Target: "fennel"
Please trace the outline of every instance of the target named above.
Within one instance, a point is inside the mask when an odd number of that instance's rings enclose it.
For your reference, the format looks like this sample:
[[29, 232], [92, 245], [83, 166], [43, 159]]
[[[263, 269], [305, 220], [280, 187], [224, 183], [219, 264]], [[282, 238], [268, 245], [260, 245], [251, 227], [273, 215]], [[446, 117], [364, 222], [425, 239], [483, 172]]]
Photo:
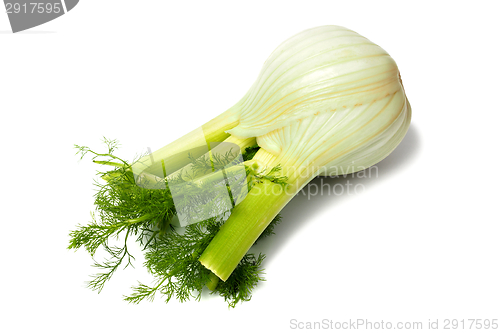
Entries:
[[[381, 48], [356, 32], [337, 26], [324, 26], [307, 30], [292, 37], [279, 46], [267, 60], [256, 82], [237, 104], [203, 126], [146, 157], [129, 164], [115, 157], [111, 144], [108, 154], [95, 154], [109, 159], [105, 162], [116, 169], [102, 175], [107, 182], [95, 198], [101, 220], [72, 233], [71, 248], [85, 247], [92, 255], [99, 246], [104, 246], [114, 260], [101, 266], [110, 271], [90, 285], [99, 290], [125, 258], [130, 259], [126, 245], [120, 248], [108, 248], [107, 238], [123, 231], [126, 239], [132, 234], [145, 244], [147, 267], [157, 280], [153, 288], [141, 284], [127, 300], [133, 302], [152, 297], [159, 291], [169, 299], [175, 294], [182, 301], [195, 293], [199, 296], [204, 285], [225, 297], [233, 307], [238, 301], [248, 300], [252, 289], [260, 279], [262, 255], [248, 254], [250, 247], [261, 237], [270, 233], [280, 211], [310, 180], [319, 175], [334, 175], [363, 170], [385, 158], [402, 140], [408, 129], [411, 117], [411, 109], [403, 88], [398, 68], [392, 58]], [[183, 201], [182, 207], [175, 204], [169, 186], [190, 178], [197, 187], [202, 187], [220, 157], [216, 141], [235, 144], [245, 151], [245, 166], [248, 194], [240, 200], [231, 195], [232, 206], [227, 222], [219, 215], [188, 226], [182, 235], [171, 230], [172, 219], [198, 197], [186, 189], [181, 194]], [[137, 179], [145, 179], [161, 185], [163, 189], [145, 188], [137, 185]], [[203, 204], [217, 206], [217, 199]], [[79, 147], [82, 153], [91, 152], [85, 147]], [[150, 158], [158, 163], [149, 163]]]

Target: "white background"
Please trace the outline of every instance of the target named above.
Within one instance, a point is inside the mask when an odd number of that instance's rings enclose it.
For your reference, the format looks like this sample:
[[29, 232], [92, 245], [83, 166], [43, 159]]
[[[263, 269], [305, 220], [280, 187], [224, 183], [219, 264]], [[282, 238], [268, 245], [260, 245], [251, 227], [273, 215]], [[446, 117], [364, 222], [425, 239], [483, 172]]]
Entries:
[[[0, 12], [0, 80], [2, 208], [0, 285], [1, 291], [0, 331], [7, 332], [188, 332], [217, 329], [221, 332], [279, 332], [291, 330], [290, 321], [342, 321], [365, 319], [375, 322], [422, 321], [426, 328], [428, 320], [463, 319], [500, 319], [500, 256], [498, 196], [499, 91], [498, 2], [352, 1], [258, 1], [240, 2], [196, 1], [184, 2], [112, 0], [100, 1], [82, 0], [68, 15], [23, 33], [11, 34], [7, 15]], [[327, 180], [332, 185], [349, 181], [364, 185], [359, 193], [296, 198], [283, 210], [283, 222], [276, 229], [277, 234], [258, 247], [266, 254], [266, 280], [254, 291], [253, 299], [230, 310], [220, 297], [205, 295], [201, 302], [166, 303], [161, 299], [132, 306], [121, 299], [137, 281], [151, 282], [137, 251], [136, 269], [119, 270], [100, 295], [86, 288], [84, 283], [94, 271], [87, 253], [67, 250], [69, 231], [89, 221], [93, 203], [95, 166], [87, 159], [78, 161], [73, 143], [99, 148], [103, 136], [121, 141], [121, 155], [130, 159], [147, 147], [155, 150], [208, 121], [240, 99], [253, 82], [267, 56], [285, 39], [303, 30], [325, 24], [343, 25], [365, 36], [388, 51], [397, 62], [414, 115], [407, 137], [393, 153], [378, 165], [378, 178]]]

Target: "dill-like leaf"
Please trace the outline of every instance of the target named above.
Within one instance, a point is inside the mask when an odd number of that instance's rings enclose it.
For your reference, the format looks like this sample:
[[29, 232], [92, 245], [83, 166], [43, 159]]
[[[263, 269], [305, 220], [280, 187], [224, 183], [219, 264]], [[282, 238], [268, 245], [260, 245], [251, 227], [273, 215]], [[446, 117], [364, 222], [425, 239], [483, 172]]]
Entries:
[[[87, 285], [92, 289], [101, 291], [104, 285], [112, 276], [120, 265], [127, 261], [126, 268], [134, 257], [128, 252], [127, 243], [129, 236], [135, 236], [142, 244], [147, 244], [147, 238], [154, 234], [153, 229], [163, 232], [168, 228], [168, 222], [176, 213], [173, 201], [168, 189], [161, 191], [137, 186], [128, 163], [112, 154], [119, 143], [114, 140], [104, 139], [108, 149], [108, 153], [97, 153], [85, 146], [76, 146], [82, 157], [89, 153], [94, 154], [93, 158], [100, 157], [107, 157], [106, 164], [115, 166], [114, 170], [97, 173], [107, 182], [103, 183], [95, 181], [96, 191], [94, 203], [97, 209], [92, 215], [92, 221], [86, 226], [79, 225], [77, 229], [70, 232], [70, 242], [68, 248], [77, 250], [82, 247], [86, 249], [93, 258], [98, 249], [102, 248], [108, 255], [108, 259], [101, 263], [96, 261], [94, 266], [100, 270]], [[117, 239], [121, 233], [125, 234], [123, 243], [120, 247], [110, 246], [109, 241], [113, 238]], [[119, 165], [116, 161], [122, 161]]]
[[[70, 242], [68, 248], [76, 250], [83, 247], [93, 258], [99, 248], [107, 252], [107, 259], [101, 262], [95, 261], [94, 265], [99, 271], [88, 284], [90, 288], [99, 292], [120, 266], [132, 265], [133, 256], [129, 251], [127, 243], [131, 237], [140, 242], [145, 256], [145, 266], [153, 277], [153, 287], [139, 283], [125, 300], [132, 303], [138, 303], [145, 299], [151, 301], [160, 293], [167, 302], [174, 297], [182, 302], [192, 298], [200, 300], [203, 289], [215, 276], [197, 260], [222, 226], [235, 201], [227, 183], [228, 177], [232, 177], [231, 190], [238, 192], [238, 181], [243, 189], [247, 184], [249, 189], [257, 182], [268, 181], [286, 186], [286, 177], [281, 176], [279, 167], [259, 173], [245, 167], [249, 181], [244, 177], [228, 176], [225, 170], [221, 185], [216, 175], [214, 183], [198, 177], [242, 163], [231, 149], [223, 154], [213, 154], [190, 159], [191, 171], [165, 180], [156, 188], [147, 188], [137, 185], [129, 163], [114, 154], [119, 142], [104, 138], [107, 152], [98, 153], [85, 146], [75, 146], [82, 158], [88, 154], [93, 154], [93, 162], [114, 168], [106, 172], [99, 172], [100, 181], [95, 181], [96, 191], [94, 204], [96, 208], [89, 225], [79, 225], [76, 230], [70, 232]], [[221, 295], [231, 307], [251, 298], [251, 293], [261, 278], [264, 255], [246, 254], [230, 278], [225, 282], [219, 280], [213, 292]], [[173, 228], [169, 222], [179, 212], [211, 217], [182, 228]], [[273, 234], [273, 228], [281, 219], [279, 214], [257, 240]], [[251, 159], [257, 150], [256, 146], [245, 150], [243, 156], [245, 160]], [[176, 196], [175, 206], [170, 189], [180, 185], [181, 190]], [[219, 199], [228, 191], [231, 201], [229, 207]], [[110, 240], [119, 239], [124, 235], [121, 246], [111, 245]], [[192, 221], [196, 220], [196, 215], [192, 215]]]
[[247, 161], [252, 159], [260, 148], [258, 145], [256, 145], [249, 147], [245, 148], [244, 152], [242, 154], [244, 161]]
[[249, 301], [251, 298], [251, 293], [259, 281], [265, 281], [261, 276], [263, 271], [261, 265], [266, 255], [260, 254], [257, 257], [253, 254], [246, 254], [228, 279], [224, 282], [220, 282], [214, 292], [216, 292], [223, 297], [230, 307], [234, 307], [238, 302]]
[[[167, 303], [173, 296], [181, 302], [192, 298], [196, 300], [200, 300], [203, 287], [209, 282], [211, 272], [202, 265], [198, 259], [223, 224], [224, 220], [220, 218], [212, 218], [197, 224], [188, 225], [182, 234], [175, 230], [166, 234], [160, 240], [150, 247], [145, 255], [146, 260], [145, 265], [156, 281], [153, 287], [149, 287], [141, 283], [133, 289], [133, 294], [124, 298], [127, 302], [138, 303], [144, 299], [152, 300], [157, 292], [162, 293]], [[234, 307], [237, 303], [250, 300], [252, 291], [259, 281], [264, 280], [261, 276], [263, 270], [261, 266], [265, 255], [260, 254], [256, 257], [252, 254], [246, 254], [227, 282], [219, 281], [213, 293], [218, 293], [223, 297], [230, 307]]]

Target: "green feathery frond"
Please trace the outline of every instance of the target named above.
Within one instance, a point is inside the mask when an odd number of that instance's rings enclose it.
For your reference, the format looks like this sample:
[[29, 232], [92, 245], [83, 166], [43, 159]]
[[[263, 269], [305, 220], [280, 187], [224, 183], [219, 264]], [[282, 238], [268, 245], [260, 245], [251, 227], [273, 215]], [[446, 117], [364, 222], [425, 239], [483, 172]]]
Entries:
[[[88, 284], [91, 289], [101, 291], [120, 266], [132, 266], [133, 257], [126, 243], [133, 238], [141, 244], [145, 258], [145, 266], [153, 277], [152, 287], [139, 283], [125, 300], [132, 303], [138, 303], [144, 299], [153, 300], [157, 294], [161, 294], [167, 302], [174, 297], [182, 302], [192, 298], [199, 300], [205, 285], [213, 286], [213, 293], [219, 293], [233, 308], [237, 303], [249, 300], [253, 289], [261, 280], [263, 255], [247, 254], [228, 281], [222, 282], [197, 260], [222, 226], [237, 201], [234, 195], [244, 196], [256, 182], [269, 181], [285, 186], [286, 178], [279, 176], [279, 167], [259, 173], [242, 165], [239, 155], [231, 150], [221, 154], [212, 154], [194, 159], [190, 157], [191, 169], [188, 173], [178, 173], [164, 179], [152, 176], [153, 183], [145, 187], [144, 180], [138, 185], [132, 171], [132, 164], [114, 155], [119, 143], [115, 140], [103, 139], [108, 152], [98, 153], [85, 146], [75, 146], [82, 158], [89, 153], [95, 163], [112, 167], [109, 171], [96, 173], [101, 180], [95, 181], [95, 211], [89, 224], [79, 226], [70, 233], [69, 249], [84, 249], [94, 258], [98, 249], [104, 249], [108, 259], [93, 264], [99, 271]], [[170, 222], [180, 213], [188, 220], [196, 222], [183, 228], [173, 227]], [[264, 232], [258, 240], [273, 234], [273, 228], [282, 218], [278, 215]], [[259, 149], [254, 146], [250, 152], [247, 148], [243, 155], [246, 161]], [[121, 245], [117, 246], [110, 242], [121, 240]]]

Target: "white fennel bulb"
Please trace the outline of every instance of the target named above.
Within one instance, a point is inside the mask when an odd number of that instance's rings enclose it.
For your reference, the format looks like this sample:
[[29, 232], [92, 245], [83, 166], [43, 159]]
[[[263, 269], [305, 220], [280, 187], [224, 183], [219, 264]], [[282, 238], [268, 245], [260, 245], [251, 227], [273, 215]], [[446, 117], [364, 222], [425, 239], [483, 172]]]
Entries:
[[383, 159], [400, 143], [408, 129], [411, 117], [411, 109], [404, 90], [396, 63], [382, 48], [355, 32], [339, 26], [323, 26], [304, 31], [287, 40], [276, 49], [267, 60], [258, 78], [245, 96], [233, 107], [214, 120], [232, 136], [227, 141], [240, 142], [255, 138], [260, 148], [253, 159], [261, 170], [281, 166], [283, 176], [288, 178], [290, 185], [285, 191], [275, 191], [276, 185], [265, 183], [256, 185], [242, 203], [236, 206], [228, 220], [200, 257], [200, 262], [224, 281], [228, 278], [246, 252], [276, 215], [303, 186], [316, 176], [346, 174], [367, 168]]
[[382, 48], [355, 32], [339, 26], [323, 26], [304, 31], [284, 42], [269, 57], [255, 83], [241, 101], [229, 111], [238, 121], [238, 125], [227, 132], [238, 138], [256, 137], [259, 146], [277, 158], [283, 165], [312, 166], [320, 175], [348, 173], [368, 167], [378, 162], [390, 153], [404, 137], [410, 122], [411, 110], [404, 91], [396, 63]]

